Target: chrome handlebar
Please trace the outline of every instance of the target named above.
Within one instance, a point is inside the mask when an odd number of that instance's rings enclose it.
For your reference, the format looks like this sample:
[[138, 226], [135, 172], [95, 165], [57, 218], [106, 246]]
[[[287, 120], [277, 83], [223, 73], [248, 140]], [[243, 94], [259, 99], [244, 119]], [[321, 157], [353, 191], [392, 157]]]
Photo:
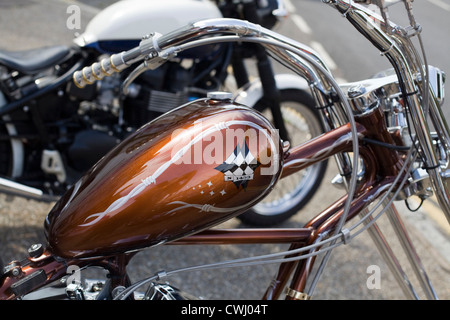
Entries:
[[[212, 43], [236, 41], [256, 42], [262, 45], [282, 63], [295, 71], [309, 82], [313, 93], [320, 107], [326, 108], [334, 103], [336, 111], [326, 130], [348, 122], [354, 128], [353, 112], [346, 96], [333, 77], [323, 60], [309, 47], [272, 31], [246, 21], [233, 19], [212, 19], [197, 22], [163, 36], [159, 35], [151, 35], [143, 39], [138, 47], [112, 56], [74, 74], [74, 80], [77, 86], [83, 87], [115, 72], [119, 72], [139, 61], [144, 61], [144, 65], [149, 68], [155, 68], [180, 52], [193, 47]], [[403, 28], [389, 21], [384, 0], [323, 0], [335, 8], [390, 61], [396, 73], [403, 98], [414, 120], [415, 133], [423, 156], [424, 164], [436, 186], [441, 184], [438, 157], [434, 148], [427, 118], [429, 111], [434, 116], [435, 127], [439, 128], [442, 143], [450, 148], [450, 136], [446, 120], [441, 116], [436, 116], [440, 111], [439, 102], [431, 89], [428, 69], [412, 44], [411, 37], [417, 35], [420, 41], [420, 27], [416, 22], [412, 13], [411, 0], [403, 0], [410, 22], [410, 26]], [[354, 145], [353, 173], [357, 172], [358, 152], [358, 139], [355, 128], [352, 130]], [[450, 222], [450, 202], [447, 197], [440, 196], [438, 199]], [[379, 5], [381, 11], [381, 17], [360, 4], [362, 3]], [[349, 194], [353, 194], [354, 185], [349, 185]], [[331, 96], [333, 89], [339, 100]], [[445, 189], [441, 185], [436, 190]], [[351, 178], [352, 183], [358, 179]]]
[[[330, 72], [323, 60], [310, 47], [292, 40], [255, 24], [245, 21], [233, 19], [211, 19], [197, 22], [163, 36], [159, 34], [153, 34], [144, 38], [139, 46], [129, 51], [121, 52], [74, 73], [73, 78], [76, 85], [81, 88], [105, 77], [121, 71], [135, 63], [143, 60], [149, 68], [155, 68], [172, 56], [189, 47], [209, 43], [216, 43], [222, 41], [252, 41], [261, 43], [282, 63], [295, 69], [311, 83], [315, 86], [317, 92], [316, 97], [319, 101], [323, 98], [321, 93], [329, 91], [332, 86], [322, 72], [318, 72], [318, 68], [324, 69], [328, 74]], [[374, 2], [380, 6], [384, 4], [384, 0], [363, 1], [359, 0], [329, 0], [328, 3], [335, 7], [359, 30], [383, 53], [391, 58], [399, 77], [405, 84], [407, 93], [415, 92], [414, 75], [421, 68], [411, 56], [409, 45], [403, 36], [405, 30], [387, 21], [355, 2]], [[300, 59], [298, 54], [293, 54], [289, 47], [302, 52]], [[279, 44], [285, 47], [280, 50]], [[417, 99], [411, 102], [417, 104]], [[205, 40], [204, 36], [211, 36]], [[403, 0], [407, 3], [411, 0]], [[410, 99], [416, 99], [413, 95]]]
[[[337, 114], [334, 125], [348, 122], [351, 115], [345, 109], [345, 96], [338, 87], [325, 63], [315, 51], [305, 45], [265, 28], [247, 21], [225, 18], [205, 20], [197, 22], [174, 31], [166, 35], [154, 34], [148, 36], [143, 39], [138, 47], [112, 56], [74, 73], [74, 81], [77, 86], [81, 87], [121, 71], [137, 62], [144, 61], [139, 70], [152, 69], [157, 67], [179, 52], [194, 47], [212, 43], [236, 41], [256, 42], [262, 45], [281, 63], [296, 71], [310, 83], [314, 95], [321, 107], [326, 107], [333, 103], [337, 106]], [[373, 44], [390, 60], [396, 72], [404, 98], [409, 106], [414, 117], [423, 127], [427, 129], [426, 118], [421, 104], [429, 102], [427, 95], [428, 87], [419, 88], [420, 84], [416, 80], [420, 73], [422, 79], [428, 79], [428, 71], [423, 68], [424, 64], [418, 56], [411, 41], [410, 37], [415, 34], [411, 29], [419, 34], [420, 28], [411, 16], [410, 0], [403, 0], [410, 17], [411, 26], [403, 28], [392, 23], [383, 16], [379, 16], [367, 8], [357, 3], [362, 0], [328, 0], [329, 4], [334, 7], [342, 14]], [[423, 151], [428, 154], [429, 168], [437, 165], [436, 157], [432, 149]], [[333, 87], [341, 98], [339, 103], [330, 102], [330, 91]], [[372, 0], [364, 2], [377, 4], [384, 11], [384, 0]], [[432, 145], [432, 141], [424, 136], [419, 138], [426, 145]], [[425, 96], [421, 101], [420, 94]], [[135, 74], [130, 79], [134, 80]]]
[[[329, 71], [325, 63], [313, 49], [303, 44], [294, 41], [255, 24], [243, 20], [223, 18], [224, 19], [210, 19], [197, 22], [163, 36], [159, 34], [152, 34], [144, 37], [139, 46], [133, 49], [116, 54], [92, 65], [84, 68], [80, 71], [75, 72], [73, 78], [76, 85], [81, 88], [116, 72], [120, 72], [134, 63], [145, 60], [151, 67], [155, 67], [161, 64], [166, 60], [180, 52], [192, 46], [229, 41], [251, 41], [258, 42], [258, 38], [262, 42], [266, 40], [277, 41], [285, 45], [293, 46], [308, 55], [313, 60], [328, 72]], [[312, 81], [315, 81], [316, 76], [314, 71], [305, 66], [303, 73], [306, 78]], [[212, 36], [209, 38], [199, 39], [205, 36]]]

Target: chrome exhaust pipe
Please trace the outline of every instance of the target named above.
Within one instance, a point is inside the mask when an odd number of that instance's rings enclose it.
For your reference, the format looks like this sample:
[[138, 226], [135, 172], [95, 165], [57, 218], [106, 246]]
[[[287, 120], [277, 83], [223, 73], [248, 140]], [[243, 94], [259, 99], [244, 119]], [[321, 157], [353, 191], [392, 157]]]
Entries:
[[0, 192], [33, 199], [37, 200], [46, 201], [51, 201], [56, 200], [56, 197], [52, 197], [44, 194], [42, 190], [24, 185], [4, 178], [0, 178]]

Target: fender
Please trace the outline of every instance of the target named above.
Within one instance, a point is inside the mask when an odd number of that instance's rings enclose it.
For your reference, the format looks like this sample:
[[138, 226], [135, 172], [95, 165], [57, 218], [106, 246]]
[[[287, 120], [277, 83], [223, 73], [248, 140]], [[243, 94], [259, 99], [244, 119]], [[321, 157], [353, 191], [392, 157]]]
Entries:
[[[258, 77], [246, 86], [240, 89], [233, 100], [237, 103], [242, 104], [253, 108], [256, 104], [263, 96], [263, 91], [261, 82]], [[278, 74], [274, 76], [278, 90], [292, 89], [301, 90], [308, 90], [309, 92], [310, 88], [306, 80], [302, 77], [291, 74]]]

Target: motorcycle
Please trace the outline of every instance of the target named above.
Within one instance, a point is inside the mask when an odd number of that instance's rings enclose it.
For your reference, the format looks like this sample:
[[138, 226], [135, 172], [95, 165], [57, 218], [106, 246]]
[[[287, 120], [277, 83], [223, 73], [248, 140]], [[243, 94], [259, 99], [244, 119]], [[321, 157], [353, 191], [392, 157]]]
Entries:
[[[97, 86], [78, 88], [71, 81], [72, 73], [80, 67], [137, 45], [141, 39], [143, 30], [167, 32], [192, 21], [209, 18], [232, 17], [249, 20], [272, 29], [285, 14], [281, 1], [238, 1], [172, 0], [168, 2], [135, 0], [117, 2], [104, 9], [89, 22], [84, 33], [75, 39], [73, 48], [58, 46], [41, 48], [23, 52], [0, 52], [0, 191], [42, 200], [55, 201], [106, 153], [139, 127], [181, 104], [205, 96], [208, 91], [218, 90], [233, 82], [240, 102], [263, 112], [272, 119], [284, 140], [300, 142], [322, 133], [324, 129], [307, 84], [302, 78], [291, 74], [275, 74], [268, 56], [262, 47], [252, 44], [215, 44], [184, 52], [154, 71], [145, 68], [133, 73], [126, 72], [102, 79]], [[277, 192], [240, 217], [245, 223], [256, 225], [271, 225], [280, 223], [299, 211], [310, 199], [320, 185], [326, 169], [325, 161], [291, 178]], [[258, 79], [250, 80], [250, 71], [245, 61], [256, 59]], [[126, 78], [133, 78], [123, 91], [120, 85]]]
[[[334, 248], [347, 243], [366, 231], [370, 234], [408, 299], [419, 297], [377, 225], [379, 216], [387, 214], [428, 299], [438, 298], [393, 202], [416, 195], [425, 201], [434, 193], [445, 216], [450, 223], [448, 188], [449, 131], [441, 110], [444, 97], [444, 74], [440, 69], [424, 64], [425, 56], [415, 48], [412, 38], [420, 39], [420, 29], [415, 20], [410, 0], [403, 0], [410, 24], [404, 28], [390, 21], [385, 1], [332, 0], [328, 2], [389, 59], [393, 67], [373, 78], [351, 83], [338, 84], [321, 58], [309, 47], [251, 22], [234, 19], [212, 19], [198, 21], [164, 35], [155, 33], [144, 38], [137, 47], [114, 55], [74, 73], [74, 81], [80, 88], [128, 68], [157, 68], [181, 52], [201, 46], [227, 42], [247, 42], [260, 44], [282, 63], [292, 68], [310, 83], [324, 121], [330, 127], [327, 132], [302, 144], [293, 146], [282, 140], [273, 124], [258, 111], [236, 102], [228, 92], [212, 92], [206, 97], [185, 104], [157, 118], [130, 135], [103, 158], [60, 199], [49, 213], [45, 221], [46, 245], [37, 244], [30, 247], [28, 259], [9, 262], [0, 278], [0, 295], [2, 299], [63, 297], [71, 299], [123, 299], [168, 300], [192, 298], [166, 282], [171, 276], [188, 272], [222, 268], [232, 268], [272, 263], [279, 265], [279, 270], [263, 295], [263, 299], [279, 299], [283, 294], [288, 301], [310, 299]], [[336, 159], [346, 193], [300, 228], [230, 229], [214, 228], [219, 224], [243, 213], [271, 192], [278, 181], [311, 165], [332, 157]], [[290, 244], [289, 249], [264, 255], [197, 265], [157, 272], [132, 284], [126, 269], [134, 255], [141, 250], [158, 246], [183, 245], [255, 244], [276, 243]], [[73, 280], [72, 271], [91, 267], [99, 267], [108, 271], [108, 280], [82, 283]], [[378, 15], [363, 4], [377, 4], [382, 13]], [[320, 264], [313, 268], [320, 256]]]

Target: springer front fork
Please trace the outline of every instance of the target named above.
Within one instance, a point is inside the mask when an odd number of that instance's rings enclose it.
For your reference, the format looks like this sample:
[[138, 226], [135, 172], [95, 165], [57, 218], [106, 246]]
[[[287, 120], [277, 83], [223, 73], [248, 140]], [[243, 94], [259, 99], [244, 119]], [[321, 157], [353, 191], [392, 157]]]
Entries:
[[[421, 144], [416, 140], [416, 135], [411, 132], [409, 116], [399, 89], [397, 77], [393, 74], [380, 78], [340, 85], [346, 94], [357, 118], [370, 117], [370, 121], [363, 125], [368, 125], [377, 121], [370, 114], [383, 114], [381, 121], [385, 124], [387, 130], [379, 129], [391, 135], [392, 141], [379, 136], [376, 141], [381, 142], [379, 152], [386, 151], [385, 159], [398, 152], [404, 155], [409, 148], [416, 149], [419, 155], [422, 151]], [[407, 177], [407, 182], [398, 193], [391, 193], [395, 200], [404, 200], [415, 194], [423, 200], [432, 195], [433, 178], [429, 171], [438, 170], [442, 182], [446, 184], [449, 147], [448, 149], [448, 133], [445, 120], [442, 116], [439, 103], [431, 106], [430, 117], [437, 132], [429, 133], [433, 142], [432, 149], [437, 155], [439, 160], [440, 168], [422, 168], [427, 163], [420, 155], [402, 175]], [[402, 248], [410, 264], [427, 299], [437, 299], [437, 296], [421, 261], [398, 212], [389, 197], [382, 200], [383, 209], [400, 242]], [[394, 252], [377, 224], [365, 209], [359, 215], [366, 225], [371, 224], [368, 229], [368, 233], [393, 274], [406, 297], [410, 299], [419, 299], [418, 295]], [[349, 182], [344, 179], [349, 176], [353, 167], [349, 157], [341, 156], [336, 157], [341, 172], [333, 181], [334, 185], [345, 188]], [[431, 88], [435, 102], [442, 102], [443, 96], [437, 97], [439, 92], [443, 93], [443, 84], [439, 83], [439, 79], [444, 79], [437, 68], [430, 67], [431, 71], [438, 75], [438, 79], [433, 79], [434, 84]], [[360, 162], [359, 176], [362, 181], [365, 174], [364, 162]], [[291, 292], [302, 292], [304, 291], [290, 288]], [[447, 188], [443, 188], [442, 193], [446, 193]], [[305, 293], [305, 297], [310, 297], [310, 293]], [[443, 197], [448, 201], [448, 196]], [[288, 298], [292, 298], [288, 293]], [[397, 160], [393, 159], [393, 163]]]

